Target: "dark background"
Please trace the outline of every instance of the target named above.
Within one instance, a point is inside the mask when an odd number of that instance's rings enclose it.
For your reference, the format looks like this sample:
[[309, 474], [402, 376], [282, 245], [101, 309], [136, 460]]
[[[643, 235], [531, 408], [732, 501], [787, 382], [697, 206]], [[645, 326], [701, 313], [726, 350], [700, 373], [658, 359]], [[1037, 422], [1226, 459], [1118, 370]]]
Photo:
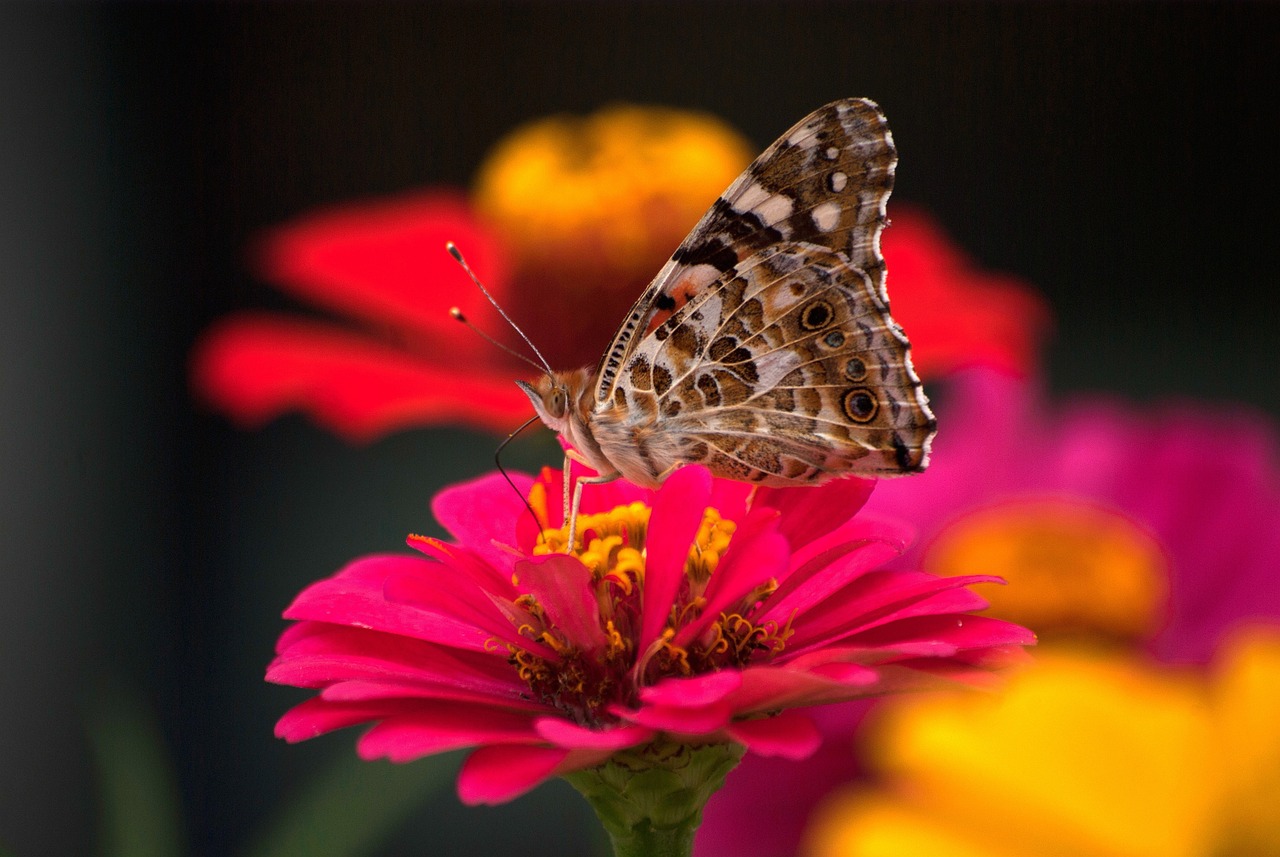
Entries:
[[[191, 854], [233, 854], [287, 797], [334, 756], [352, 753], [352, 732], [291, 748], [271, 738], [274, 719], [303, 694], [262, 683], [283, 608], [299, 589], [360, 553], [399, 549], [406, 531], [432, 531], [427, 502], [440, 485], [488, 470], [493, 441], [448, 430], [406, 432], [367, 447], [349, 447], [295, 416], [249, 434], [192, 405], [184, 375], [191, 341], [213, 319], [234, 308], [288, 305], [246, 271], [242, 249], [258, 230], [318, 206], [436, 184], [466, 185], [488, 145], [522, 120], [624, 100], [705, 109], [721, 115], [763, 146], [811, 109], [840, 96], [872, 96], [888, 114], [901, 155], [895, 198], [927, 207], [984, 267], [1017, 273], [1044, 290], [1058, 317], [1047, 370], [1055, 391], [1109, 389], [1143, 401], [1177, 395], [1209, 407], [1234, 399], [1280, 415], [1276, 246], [1276, 77], [1280, 6], [1220, 4], [453, 4], [420, 5], [0, 6], [0, 503], [0, 845], [21, 856], [91, 854], [96, 841], [95, 779], [87, 737], [106, 697], [135, 699], [157, 722], [178, 778]], [[377, 855], [590, 854], [593, 842], [585, 807], [560, 783], [500, 809], [461, 809], [450, 790], [413, 814]], [[514, 453], [515, 465], [550, 460], [550, 444], [529, 441]]]

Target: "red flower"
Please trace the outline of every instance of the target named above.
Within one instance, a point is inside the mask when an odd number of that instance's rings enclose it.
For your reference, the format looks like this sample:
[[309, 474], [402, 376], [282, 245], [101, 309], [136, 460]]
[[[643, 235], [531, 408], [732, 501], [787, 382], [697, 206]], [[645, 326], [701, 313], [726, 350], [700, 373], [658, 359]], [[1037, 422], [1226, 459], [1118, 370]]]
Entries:
[[562, 484], [558, 473], [517, 480], [536, 512], [553, 527], [539, 532], [521, 499], [496, 474], [446, 490], [433, 503], [436, 516], [458, 541], [451, 543], [415, 536], [408, 541], [429, 558], [369, 556], [305, 590], [284, 615], [299, 622], [282, 635], [267, 679], [321, 691], [282, 717], [276, 734], [294, 742], [349, 725], [374, 723], [358, 743], [360, 755], [404, 761], [451, 749], [477, 746], [460, 773], [459, 792], [466, 803], [505, 802], [552, 776], [598, 766], [628, 748], [680, 745], [736, 744], [763, 755], [801, 758], [816, 749], [820, 734], [800, 707], [878, 695], [948, 680], [980, 681], [1033, 641], [1029, 632], [1011, 623], [968, 615], [986, 604], [965, 587], [989, 577], [945, 578], [882, 567], [903, 549], [907, 537], [898, 525], [855, 517], [873, 483], [843, 479], [815, 489], [759, 489], [713, 478], [700, 466], [679, 469], [655, 492], [617, 482], [587, 491], [576, 545], [568, 546], [555, 509]]
[[[359, 441], [404, 428], [459, 422], [496, 431], [512, 427], [512, 415], [528, 411], [527, 398], [510, 382], [526, 370], [449, 317], [448, 309], [475, 289], [444, 249], [450, 239], [467, 249], [470, 264], [498, 295], [505, 296], [508, 279], [501, 250], [458, 193], [435, 192], [315, 214], [265, 236], [255, 258], [265, 276], [286, 290], [350, 317], [346, 325], [266, 312], [245, 312], [224, 319], [205, 333], [193, 354], [192, 377], [194, 389], [204, 398], [246, 426], [257, 426], [292, 408], [302, 409], [342, 436]], [[496, 313], [479, 301], [469, 312], [476, 325], [496, 331]]]

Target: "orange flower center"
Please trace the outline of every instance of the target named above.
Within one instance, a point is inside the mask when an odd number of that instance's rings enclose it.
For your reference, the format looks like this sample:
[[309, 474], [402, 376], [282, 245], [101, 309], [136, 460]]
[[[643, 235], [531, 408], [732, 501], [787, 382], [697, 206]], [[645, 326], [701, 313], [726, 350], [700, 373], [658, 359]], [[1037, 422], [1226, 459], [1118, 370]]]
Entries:
[[1007, 503], [974, 512], [952, 523], [929, 546], [924, 561], [925, 570], [941, 575], [996, 574], [1006, 579], [1008, 586], [983, 586], [981, 592], [992, 603], [988, 612], [1029, 627], [1043, 637], [1071, 635], [1130, 641], [1155, 631], [1166, 596], [1166, 564], [1160, 547], [1148, 533], [1117, 512], [1068, 500], [1038, 499]]

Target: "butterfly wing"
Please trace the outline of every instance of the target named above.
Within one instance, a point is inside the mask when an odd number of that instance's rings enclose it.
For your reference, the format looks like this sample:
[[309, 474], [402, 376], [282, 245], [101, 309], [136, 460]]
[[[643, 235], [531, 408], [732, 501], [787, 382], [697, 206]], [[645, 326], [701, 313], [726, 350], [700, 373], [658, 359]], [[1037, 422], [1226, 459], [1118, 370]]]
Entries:
[[810, 484], [840, 474], [893, 475], [924, 469], [936, 423], [909, 360], [909, 344], [877, 293], [875, 281], [830, 250], [805, 242], [780, 242], [747, 257], [689, 301], [640, 341], [624, 369], [614, 414], [655, 415], [649, 425], [637, 424], [627, 437], [654, 478], [677, 462], [701, 462], [718, 476], [773, 485]]
[[595, 398], [600, 405], [613, 399], [621, 370], [644, 337], [649, 335], [694, 297], [721, 280], [731, 268], [760, 250], [785, 241], [804, 241], [829, 249], [870, 279], [874, 291], [885, 304], [883, 259], [878, 245], [885, 219], [885, 204], [891, 191], [897, 156], [886, 121], [876, 104], [866, 99], [845, 99], [826, 105], [799, 122], [756, 159], [708, 211], [631, 308], [597, 367]]

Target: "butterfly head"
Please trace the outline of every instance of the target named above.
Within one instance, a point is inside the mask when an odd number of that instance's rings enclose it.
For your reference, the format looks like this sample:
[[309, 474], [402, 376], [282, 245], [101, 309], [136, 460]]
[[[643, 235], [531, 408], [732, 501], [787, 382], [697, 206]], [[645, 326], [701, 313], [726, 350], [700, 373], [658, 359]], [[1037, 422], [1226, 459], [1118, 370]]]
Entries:
[[577, 376], [581, 373], [566, 373], [556, 372], [544, 375], [534, 382], [516, 381], [517, 385], [525, 392], [542, 422], [559, 434], [575, 435], [573, 415], [579, 410], [581, 394], [585, 389], [584, 381]]

